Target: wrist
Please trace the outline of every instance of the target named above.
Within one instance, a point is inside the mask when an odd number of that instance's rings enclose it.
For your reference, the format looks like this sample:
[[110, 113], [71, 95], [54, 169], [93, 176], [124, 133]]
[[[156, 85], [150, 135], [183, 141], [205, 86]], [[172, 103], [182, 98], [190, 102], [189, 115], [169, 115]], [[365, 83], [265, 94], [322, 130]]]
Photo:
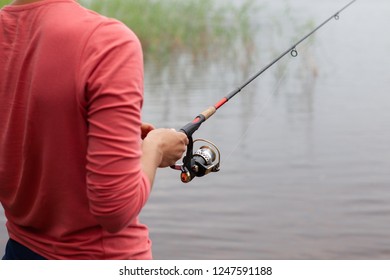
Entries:
[[159, 141], [154, 141], [158, 139], [150, 139], [150, 137], [147, 137], [143, 140], [142, 145], [142, 160], [143, 164], [154, 166], [156, 168], [159, 166], [162, 161], [163, 157], [163, 153], [159, 143]]

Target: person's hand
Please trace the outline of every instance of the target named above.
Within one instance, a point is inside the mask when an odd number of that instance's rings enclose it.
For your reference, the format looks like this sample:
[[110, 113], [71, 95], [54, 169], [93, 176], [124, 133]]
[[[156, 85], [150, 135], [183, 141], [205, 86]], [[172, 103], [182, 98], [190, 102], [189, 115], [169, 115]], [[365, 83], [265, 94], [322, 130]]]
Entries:
[[167, 167], [172, 165], [176, 163], [183, 155], [186, 150], [186, 146], [188, 145], [189, 141], [186, 135], [182, 132], [178, 132], [173, 129], [159, 128], [161, 129], [155, 129], [149, 132], [147, 136], [144, 140], [144, 145], [145, 142], [152, 143], [157, 146], [157, 152], [160, 153], [160, 160], [159, 167]]

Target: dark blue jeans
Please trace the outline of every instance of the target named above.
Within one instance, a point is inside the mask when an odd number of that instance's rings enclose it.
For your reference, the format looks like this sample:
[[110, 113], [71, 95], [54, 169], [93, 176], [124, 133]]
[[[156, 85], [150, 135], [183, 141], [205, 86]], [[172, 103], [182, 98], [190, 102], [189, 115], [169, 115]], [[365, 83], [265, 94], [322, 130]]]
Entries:
[[46, 259], [32, 251], [23, 245], [11, 239], [9, 239], [6, 246], [5, 254], [2, 259], [3, 260], [44, 260]]

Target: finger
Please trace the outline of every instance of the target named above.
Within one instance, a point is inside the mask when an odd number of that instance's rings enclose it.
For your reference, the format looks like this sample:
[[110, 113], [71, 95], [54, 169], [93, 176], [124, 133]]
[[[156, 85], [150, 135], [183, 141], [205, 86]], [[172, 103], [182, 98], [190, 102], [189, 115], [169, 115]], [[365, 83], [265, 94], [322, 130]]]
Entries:
[[148, 134], [151, 131], [155, 129], [156, 128], [152, 125], [148, 123], [142, 123], [141, 126], [141, 139], [145, 139], [145, 138]]

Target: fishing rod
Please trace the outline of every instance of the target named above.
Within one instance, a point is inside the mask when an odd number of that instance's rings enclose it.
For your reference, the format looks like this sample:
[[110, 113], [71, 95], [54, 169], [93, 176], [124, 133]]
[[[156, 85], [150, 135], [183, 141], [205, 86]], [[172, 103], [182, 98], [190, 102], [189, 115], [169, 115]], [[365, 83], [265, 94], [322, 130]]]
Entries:
[[[174, 165], [170, 167], [181, 172], [181, 181], [186, 184], [196, 177], [201, 177], [210, 173], [219, 171], [220, 163], [220, 152], [217, 146], [210, 141], [203, 139], [199, 139], [193, 140], [192, 136], [195, 131], [198, 130], [202, 123], [211, 117], [220, 108], [252, 82], [285, 56], [290, 53], [291, 57], [298, 57], [298, 50], [295, 48], [333, 19], [338, 20], [339, 18], [339, 14], [358, 0], [353, 0], [346, 5], [318, 26], [275, 59], [251, 77], [241, 85], [220, 100], [212, 106], [209, 107], [197, 116], [190, 122], [181, 128], [180, 131], [186, 134], [189, 140], [189, 143], [187, 147], [186, 155], [183, 157], [181, 165]], [[194, 153], [193, 151], [195, 142], [207, 144], [202, 146]]]

